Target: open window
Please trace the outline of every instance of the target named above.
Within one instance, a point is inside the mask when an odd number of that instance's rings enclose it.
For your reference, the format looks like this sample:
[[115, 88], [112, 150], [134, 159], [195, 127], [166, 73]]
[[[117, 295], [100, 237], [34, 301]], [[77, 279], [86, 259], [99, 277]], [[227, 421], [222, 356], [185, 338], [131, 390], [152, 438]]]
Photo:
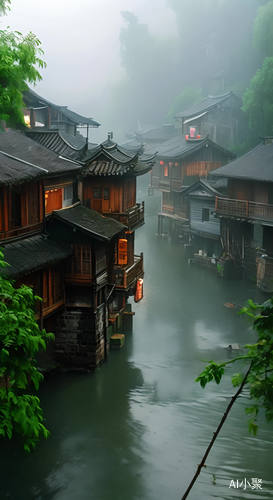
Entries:
[[73, 205], [73, 182], [63, 185], [58, 185], [47, 187], [45, 191], [45, 210], [46, 214], [48, 214], [55, 210], [57, 210]]

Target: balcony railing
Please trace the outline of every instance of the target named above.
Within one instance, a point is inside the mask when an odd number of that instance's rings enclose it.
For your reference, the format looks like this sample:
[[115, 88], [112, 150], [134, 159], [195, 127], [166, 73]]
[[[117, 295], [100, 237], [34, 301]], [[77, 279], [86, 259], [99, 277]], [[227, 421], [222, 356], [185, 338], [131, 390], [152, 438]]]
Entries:
[[24, 226], [23, 226], [16, 228], [11, 229], [5, 232], [4, 231], [0, 231], [0, 240], [15, 238], [25, 234], [31, 235], [41, 231], [42, 224], [40, 222], [32, 225]]
[[273, 205], [261, 203], [245, 200], [232, 199], [216, 197], [215, 208], [217, 214], [230, 217], [236, 217], [244, 219], [254, 219], [266, 221], [273, 221]]
[[127, 226], [129, 230], [132, 230], [144, 224], [144, 202], [140, 203], [138, 203], [124, 212], [107, 212], [102, 215], [107, 216], [113, 218], [118, 221]]
[[159, 181], [159, 189], [163, 190], [164, 191], [175, 191], [180, 190], [180, 189], [182, 185], [182, 180], [180, 179], [174, 179], [166, 178], [162, 179], [162, 177]]
[[143, 263], [143, 254], [139, 255], [141, 256], [135, 255], [134, 258], [134, 264], [126, 267], [123, 267], [115, 265], [112, 273], [112, 277], [111, 279], [113, 285], [114, 283], [117, 289], [126, 289], [130, 288], [134, 286], [137, 279], [143, 277], [144, 272]]

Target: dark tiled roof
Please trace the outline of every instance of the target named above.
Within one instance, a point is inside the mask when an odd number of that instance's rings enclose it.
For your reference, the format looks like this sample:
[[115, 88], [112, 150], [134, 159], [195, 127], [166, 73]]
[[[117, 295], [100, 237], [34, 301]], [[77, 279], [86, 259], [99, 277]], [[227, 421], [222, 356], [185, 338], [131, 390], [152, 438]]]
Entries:
[[213, 198], [222, 194], [223, 193], [221, 193], [215, 189], [211, 183], [202, 179], [201, 179], [196, 182], [188, 187], [183, 191], [183, 196], [191, 196], [206, 197]]
[[151, 170], [155, 160], [155, 155], [150, 156], [146, 155], [139, 155], [139, 152], [131, 151], [109, 140], [107, 140], [97, 147], [87, 152], [85, 159], [86, 166], [83, 168], [82, 175], [87, 176], [92, 175], [96, 176], [123, 175], [141, 175]]
[[97, 144], [88, 143], [88, 149], [79, 136], [71, 136], [59, 131], [44, 130], [34, 131], [31, 130], [26, 133], [36, 141], [49, 149], [62, 156], [77, 162], [84, 166], [82, 173], [83, 176], [122, 175], [128, 174], [141, 175], [152, 169], [153, 163], [156, 155], [148, 154], [142, 154], [142, 150], [131, 150], [119, 145], [108, 139], [99, 145]]
[[12, 278], [27, 274], [38, 270], [49, 265], [52, 265], [69, 257], [72, 253], [72, 249], [64, 244], [60, 245], [49, 238], [39, 234], [34, 236], [30, 237], [11, 243], [4, 244], [4, 242], [1, 242], [1, 246], [4, 254], [4, 259], [10, 266], [3, 268], [2, 273], [4, 275]]
[[202, 139], [198, 140], [186, 140], [184, 136], [178, 136], [164, 143], [158, 147], [158, 157], [164, 159], [180, 159], [185, 157], [205, 147], [210, 147], [216, 149], [220, 151], [225, 155], [230, 158], [234, 157], [233, 153], [223, 148], [209, 139], [207, 138]]
[[121, 146], [127, 150], [133, 152], [138, 153], [142, 153], [144, 149], [142, 142], [140, 142], [136, 139], [130, 139], [130, 140], [122, 144]]
[[151, 128], [150, 129], [136, 132], [136, 138], [141, 142], [145, 142], [154, 141], [159, 142], [168, 140], [173, 137], [177, 136], [178, 132], [176, 128], [171, 124], [167, 124], [159, 127]]
[[219, 176], [229, 178], [234, 178], [268, 182], [273, 182], [273, 144], [267, 144], [261, 143], [247, 153], [213, 172], [213, 176]]
[[40, 145], [20, 132], [12, 130], [0, 133], [0, 184], [14, 184], [23, 182], [48, 175], [52, 175], [62, 173], [70, 172], [80, 169], [79, 165], [68, 160], [59, 158], [55, 153]]
[[186, 119], [191, 117], [197, 115], [207, 112], [211, 110], [218, 105], [224, 102], [228, 99], [232, 97], [232, 96], [239, 100], [241, 100], [236, 96], [231, 91], [224, 94], [216, 96], [208, 96], [200, 102], [195, 104], [189, 108], [183, 111], [176, 114], [176, 117]]
[[100, 123], [96, 121], [92, 118], [88, 118], [81, 115], [70, 110], [65, 106], [61, 106], [54, 104], [48, 100], [38, 95], [35, 91], [29, 89], [24, 92], [24, 101], [27, 107], [37, 107], [42, 105], [51, 107], [57, 110], [62, 112], [65, 117], [70, 121], [77, 125], [88, 125], [92, 127], [99, 127]]
[[105, 240], [110, 241], [114, 237], [126, 229], [126, 226], [115, 220], [109, 217], [104, 217], [99, 213], [82, 205], [78, 205], [71, 208], [54, 211], [52, 217], [70, 225], [100, 240]]
[[75, 161], [79, 161], [83, 157], [85, 153], [85, 149], [86, 145], [85, 140], [82, 136], [71, 136], [57, 130], [56, 131], [50, 130], [34, 130], [30, 129], [27, 133], [27, 136], [43, 146], [61, 156], [66, 157]]

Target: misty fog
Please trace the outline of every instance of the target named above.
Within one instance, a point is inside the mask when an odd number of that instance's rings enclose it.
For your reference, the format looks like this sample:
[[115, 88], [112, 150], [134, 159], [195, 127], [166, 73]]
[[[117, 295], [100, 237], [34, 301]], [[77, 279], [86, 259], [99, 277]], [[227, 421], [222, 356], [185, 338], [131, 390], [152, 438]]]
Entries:
[[47, 67], [42, 73], [43, 79], [34, 89], [43, 96], [59, 105], [65, 105], [82, 114], [93, 117], [103, 125], [92, 133], [95, 140], [104, 139], [107, 130], [113, 130], [118, 139], [140, 127], [144, 129], [167, 122], [169, 118], [168, 114], [176, 97], [187, 87], [195, 89], [202, 95], [221, 93], [226, 90], [233, 90], [241, 96], [262, 61], [261, 56], [253, 46], [253, 24], [258, 8], [263, 2], [256, 0], [197, 0], [193, 3], [186, 0], [115, 0], [79, 0], [75, 2], [55, 1], [39, 2], [32, 0], [12, 0], [10, 13], [1, 19], [2, 26], [8, 26], [23, 32], [33, 31], [41, 41]]

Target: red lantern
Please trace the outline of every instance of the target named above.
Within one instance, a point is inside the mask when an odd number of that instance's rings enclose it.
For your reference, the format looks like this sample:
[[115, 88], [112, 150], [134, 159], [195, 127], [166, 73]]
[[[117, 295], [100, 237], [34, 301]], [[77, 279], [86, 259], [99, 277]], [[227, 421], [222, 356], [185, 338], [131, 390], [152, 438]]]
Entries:
[[179, 165], [179, 163], [177, 162], [175, 162], [175, 166], [178, 167]]
[[161, 164], [159, 165], [164, 165], [164, 161], [161, 160], [159, 163]]
[[189, 139], [189, 134], [186, 134], [185, 137], [186, 141], [190, 140]]
[[136, 287], [136, 291], [134, 296], [134, 300], [135, 302], [139, 302], [143, 297], [143, 279], [139, 278], [137, 281]]

